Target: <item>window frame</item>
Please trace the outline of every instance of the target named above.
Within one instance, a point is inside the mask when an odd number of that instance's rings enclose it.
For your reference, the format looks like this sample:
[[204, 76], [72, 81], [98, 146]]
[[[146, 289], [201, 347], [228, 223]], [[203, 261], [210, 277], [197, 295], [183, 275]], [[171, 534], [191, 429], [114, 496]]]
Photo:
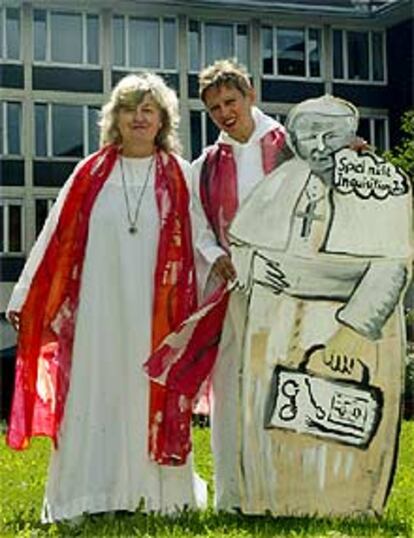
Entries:
[[[35, 100], [33, 104], [33, 158], [37, 161], [55, 160], [60, 161], [71, 161], [76, 162], [92, 153], [95, 149], [91, 149], [89, 146], [89, 109], [100, 109], [99, 105], [93, 104], [80, 104], [69, 102]], [[82, 142], [84, 150], [82, 156], [59, 156], [53, 154], [53, 106], [57, 105], [76, 106], [82, 108]], [[38, 155], [36, 152], [36, 105], [42, 105], [46, 106], [46, 155]]]
[[[369, 121], [369, 136], [368, 143], [373, 145], [376, 150], [383, 151], [389, 151], [390, 147], [389, 117], [387, 115], [377, 114], [371, 114], [361, 114], [360, 120]], [[385, 141], [385, 146], [383, 150], [377, 147], [375, 143], [376, 142], [375, 137], [376, 126], [375, 122], [378, 120], [384, 121]]]
[[55, 204], [59, 190], [54, 194], [40, 194], [36, 193], [34, 196], [34, 225], [36, 233], [36, 238], [38, 237], [45, 223], [44, 220], [39, 229], [39, 232], [37, 232], [37, 224], [38, 224], [36, 220], [37, 216], [37, 210], [36, 205], [38, 201], [46, 201], [47, 207], [47, 211], [46, 220], [48, 216], [53, 205]]
[[[384, 29], [376, 29], [348, 28], [332, 26], [330, 30], [330, 37], [332, 45], [332, 55], [330, 59], [334, 83], [340, 83], [384, 86], [388, 84], [387, 47], [386, 32]], [[348, 32], [368, 33], [368, 79], [350, 79], [349, 77], [348, 43]], [[382, 44], [383, 80], [374, 80], [373, 75], [374, 67], [373, 44], [373, 33], [382, 33]], [[342, 35], [342, 52], [343, 78], [338, 78], [334, 76], [334, 31], [341, 31]]]
[[[22, 64], [23, 60], [23, 54], [22, 50], [23, 46], [22, 30], [23, 20], [22, 8], [9, 5], [4, 6], [0, 7], [0, 19], [1, 31], [0, 54], [0, 60], [2, 63], [15, 64]], [[14, 9], [19, 11], [19, 58], [9, 58], [7, 54], [8, 53], [7, 46], [7, 9]]]
[[[214, 126], [214, 123], [209, 116], [208, 112], [205, 108], [201, 108], [197, 106], [192, 106], [189, 110], [190, 117], [191, 118], [191, 114], [196, 113], [200, 114], [200, 121], [201, 143], [201, 152], [204, 150], [202, 149], [212, 145], [215, 141], [208, 142], [208, 122], [211, 122]], [[192, 157], [192, 142], [191, 123], [191, 119], [190, 120], [189, 131], [189, 146], [190, 150], [191, 160], [197, 159], [201, 154], [201, 153]], [[217, 131], [220, 132], [216, 126]]]
[[[260, 29], [260, 76], [264, 79], [273, 79], [295, 81], [302, 81], [321, 82], [324, 80], [325, 66], [325, 57], [324, 28], [320, 24], [301, 26], [302, 25], [261, 24]], [[278, 60], [277, 29], [279, 28], [284, 29], [303, 30], [305, 39], [305, 75], [301, 76], [280, 74], [278, 71]], [[310, 58], [309, 54], [310, 50], [309, 41], [310, 41], [309, 34], [310, 30], [318, 30], [320, 37], [320, 76], [310, 76]], [[272, 29], [272, 55], [273, 73], [263, 73], [263, 29]]]
[[[120, 13], [113, 13], [111, 17], [111, 45], [111, 67], [115, 70], [128, 70], [132, 69], [137, 72], [144, 71], [154, 71], [174, 74], [179, 72], [179, 25], [178, 16], [174, 15], [168, 16], [161, 16], [148, 14], [144, 16], [140, 15]], [[160, 53], [159, 58], [159, 67], [130, 66], [129, 40], [130, 28], [130, 18], [135, 19], [150, 19], [157, 20], [159, 25], [159, 49]], [[175, 34], [176, 60], [176, 64], [175, 68], [168, 68], [164, 67], [165, 60], [164, 49], [164, 20], [174, 20], [176, 29]], [[124, 36], [123, 43], [125, 58], [125, 63], [121, 64], [115, 63], [114, 50], [114, 17], [123, 18], [124, 30]]]
[[[187, 41], [190, 30], [190, 22], [194, 21], [198, 23], [200, 27], [199, 38], [199, 43], [200, 59], [198, 70], [191, 69], [190, 65], [191, 65], [190, 59], [188, 56], [188, 69], [187, 74], [190, 75], [198, 74], [200, 70], [206, 66], [206, 38], [205, 25], [223, 25], [232, 27], [232, 36], [234, 53], [233, 56], [237, 57], [238, 48], [237, 41], [238, 31], [238, 26], [245, 26], [247, 31], [247, 63], [238, 58], [238, 60], [250, 70], [251, 60], [251, 52], [250, 54], [252, 36], [251, 27], [248, 21], [235, 21], [216, 19], [215, 20], [201, 19], [194, 17], [188, 17], [187, 22], [186, 33]], [[188, 55], [189, 53], [189, 46], [188, 48]]]
[[[8, 257], [24, 255], [25, 241], [25, 210], [24, 201], [23, 197], [5, 196], [0, 198], [0, 204], [3, 208], [3, 248], [0, 252], [0, 257]], [[21, 250], [17, 251], [10, 251], [9, 210], [9, 206], [20, 206], [20, 238]]]
[[[34, 66], [74, 67], [88, 69], [100, 69], [102, 66], [102, 17], [101, 13], [92, 11], [83, 11], [72, 9], [34, 7], [31, 20], [33, 30], [32, 41], [32, 61]], [[82, 63], [57, 61], [52, 59], [52, 50], [51, 43], [52, 39], [51, 18], [52, 13], [75, 15], [81, 15], [82, 55]], [[35, 11], [42, 11], [46, 12], [46, 30], [45, 59], [41, 60], [35, 59], [34, 53], [35, 49], [35, 38], [34, 19]], [[88, 63], [88, 53], [87, 18], [91, 15], [98, 17], [98, 63]]]
[[[6, 98], [0, 100], [0, 106], [2, 109], [3, 127], [3, 134], [2, 147], [0, 147], [0, 156], [8, 158], [22, 158], [25, 153], [25, 149], [23, 146], [24, 141], [23, 132], [23, 102], [19, 100], [15, 99], [10, 99]], [[19, 104], [21, 112], [20, 111], [21, 122], [19, 128], [19, 136], [20, 138], [19, 143], [20, 149], [20, 153], [9, 153], [8, 118], [8, 103]]]

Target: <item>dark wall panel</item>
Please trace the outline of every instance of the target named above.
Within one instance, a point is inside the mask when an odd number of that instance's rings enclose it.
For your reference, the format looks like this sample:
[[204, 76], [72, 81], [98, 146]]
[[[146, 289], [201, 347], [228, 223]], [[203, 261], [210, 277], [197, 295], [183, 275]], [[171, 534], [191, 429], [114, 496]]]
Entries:
[[10, 413], [14, 383], [15, 359], [16, 347], [5, 349], [0, 351], [0, 419], [8, 421]]
[[24, 163], [23, 159], [9, 159], [2, 157], [2, 159], [0, 162], [0, 186], [24, 186]]
[[193, 74], [189, 74], [191, 75], [188, 75], [188, 97], [191, 98], [197, 98], [199, 97], [198, 90], [198, 75]]
[[34, 161], [33, 166], [33, 182], [35, 186], [50, 187], [59, 187], [63, 185], [73, 170], [77, 163], [73, 161]]
[[103, 90], [103, 76], [102, 71], [98, 70], [60, 67], [45, 67], [35, 66], [33, 69], [33, 89], [38, 90], [46, 90], [65, 91], [82, 92], [101, 93]]
[[400, 131], [401, 117], [405, 111], [414, 108], [414, 17], [412, 19], [397, 25], [388, 30], [387, 35], [388, 65], [389, 97], [390, 121], [390, 142], [392, 146], [400, 142]]
[[320, 96], [324, 94], [324, 87], [323, 83], [319, 83], [298, 81], [274, 80], [262, 79], [262, 101], [269, 102], [299, 102], [306, 99]]
[[348, 100], [358, 107], [358, 106], [375, 108], [388, 108], [388, 97], [389, 90], [387, 86], [376, 86], [365, 84], [342, 84], [338, 83], [333, 85], [333, 94], [338, 97]]
[[[163, 78], [168, 86], [176, 91], [177, 95], [179, 95], [179, 75], [175, 73], [166, 73], [160, 72], [156, 73]], [[125, 76], [134, 72], [130, 71], [112, 70], [112, 88]]]
[[24, 88], [24, 73], [22, 65], [6, 64], [0, 64], [0, 87], [9, 88]]
[[5, 257], [0, 257], [0, 282], [13, 282], [17, 281], [22, 270], [26, 259], [22, 256], [9, 256]]

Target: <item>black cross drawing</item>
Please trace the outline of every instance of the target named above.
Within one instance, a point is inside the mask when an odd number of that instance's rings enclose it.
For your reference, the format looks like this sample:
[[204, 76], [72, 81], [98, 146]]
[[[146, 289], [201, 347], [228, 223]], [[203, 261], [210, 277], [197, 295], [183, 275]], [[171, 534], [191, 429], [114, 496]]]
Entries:
[[311, 232], [311, 228], [314, 221], [323, 221], [324, 219], [323, 215], [316, 215], [316, 207], [319, 200], [317, 201], [310, 201], [306, 206], [305, 211], [300, 211], [296, 213], [296, 216], [303, 219], [301, 233], [301, 237], [308, 238]]

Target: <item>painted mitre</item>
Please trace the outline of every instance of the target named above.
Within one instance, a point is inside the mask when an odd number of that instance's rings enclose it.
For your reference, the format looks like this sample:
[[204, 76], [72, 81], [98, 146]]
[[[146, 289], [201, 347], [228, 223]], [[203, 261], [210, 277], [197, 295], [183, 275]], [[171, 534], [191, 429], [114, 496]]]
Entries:
[[291, 149], [296, 153], [295, 144], [297, 136], [295, 125], [298, 119], [305, 115], [312, 116], [318, 115], [332, 117], [345, 117], [349, 118], [349, 125], [350, 133], [355, 134], [357, 130], [359, 121], [359, 113], [357, 108], [350, 102], [334, 96], [330, 94], [326, 94], [320, 97], [309, 99], [301, 102], [290, 109], [285, 124], [286, 129], [288, 134], [287, 141]]

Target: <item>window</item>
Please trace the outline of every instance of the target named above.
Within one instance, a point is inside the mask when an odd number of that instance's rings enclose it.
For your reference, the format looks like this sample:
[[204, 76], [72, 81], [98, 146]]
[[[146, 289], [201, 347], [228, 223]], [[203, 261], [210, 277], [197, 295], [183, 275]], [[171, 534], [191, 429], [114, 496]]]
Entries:
[[261, 30], [262, 73], [265, 75], [271, 75], [306, 78], [321, 78], [322, 49], [322, 43], [321, 30], [317, 28], [306, 28], [278, 27], [264, 26]]
[[216, 60], [223, 58], [236, 57], [239, 62], [249, 67], [249, 38], [247, 25], [243, 24], [234, 24], [203, 22], [190, 20], [188, 29], [189, 51], [189, 61], [190, 71], [197, 71], [201, 68], [212, 63]]
[[172, 70], [177, 70], [177, 27], [176, 20], [171, 18], [145, 18], [115, 15], [112, 22], [113, 36], [113, 64], [118, 67], [133, 67], [153, 69]]
[[42, 229], [50, 210], [53, 205], [55, 201], [54, 197], [46, 197], [44, 198], [37, 198], [35, 201], [35, 221], [36, 237], [38, 236]]
[[15, 60], [20, 60], [21, 44], [21, 29], [20, 10], [16, 8], [0, 8], [0, 57], [4, 59]]
[[34, 10], [33, 20], [34, 36], [33, 52], [35, 61], [41, 61], [68, 64], [86, 64], [95, 65], [99, 64], [99, 15], [81, 13], [38, 10]]
[[386, 118], [361, 118], [359, 124], [358, 134], [364, 138], [380, 152], [388, 150], [389, 148], [388, 119]]
[[0, 199], [0, 253], [22, 253], [23, 249], [23, 234], [22, 201], [21, 199]]
[[65, 104], [55, 104], [35, 103], [35, 156], [40, 157], [72, 157], [79, 158], [97, 150], [99, 145], [99, 131], [98, 126], [99, 108], [93, 106]]
[[7, 155], [21, 155], [22, 153], [21, 143], [22, 123], [22, 104], [19, 102], [8, 101], [6, 102], [0, 102], [0, 154]]
[[191, 145], [191, 151], [192, 159], [199, 157], [203, 148], [214, 143], [218, 137], [219, 131], [208, 115], [205, 111], [194, 111], [190, 112]]
[[280, 113], [266, 112], [267, 115], [271, 117], [277, 121], [281, 124], [284, 125], [285, 121], [286, 121], [287, 115], [282, 113]]
[[385, 41], [383, 32], [373, 31], [361, 31], [333, 30], [333, 66], [334, 78], [338, 80], [346, 80], [376, 82], [385, 82]]

